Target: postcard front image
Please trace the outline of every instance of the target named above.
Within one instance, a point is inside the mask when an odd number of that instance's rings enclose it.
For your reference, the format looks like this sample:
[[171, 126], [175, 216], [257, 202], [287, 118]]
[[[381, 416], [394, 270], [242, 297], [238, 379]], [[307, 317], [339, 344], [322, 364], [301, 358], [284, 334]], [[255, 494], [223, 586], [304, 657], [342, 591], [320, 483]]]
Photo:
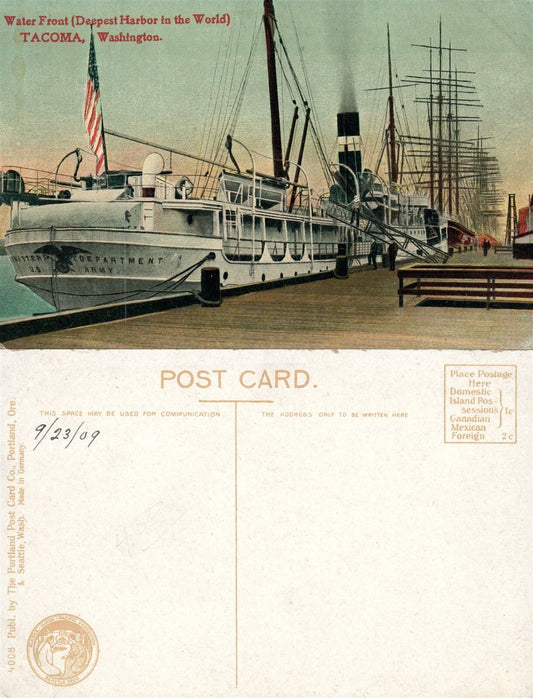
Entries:
[[1, 691], [10, 696], [268, 696], [522, 696], [531, 692], [531, 472], [531, 333], [528, 152], [524, 139], [528, 110], [520, 78], [529, 57], [505, 27], [526, 33], [530, 3], [504, 3], [490, 14], [484, 4], [304, 2], [186, 2], [3, 4], [0, 20], [1, 100], [0, 283], [2, 506]]

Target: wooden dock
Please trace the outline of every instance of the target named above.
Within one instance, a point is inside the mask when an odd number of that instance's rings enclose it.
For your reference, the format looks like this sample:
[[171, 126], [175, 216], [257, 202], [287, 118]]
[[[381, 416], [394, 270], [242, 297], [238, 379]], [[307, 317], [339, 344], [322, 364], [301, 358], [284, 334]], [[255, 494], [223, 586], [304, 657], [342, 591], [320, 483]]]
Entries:
[[[497, 303], [488, 311], [483, 302], [427, 300], [411, 297], [407, 299], [403, 308], [398, 307], [398, 279], [395, 273], [381, 267], [376, 271], [363, 267], [350, 274], [348, 279], [329, 278], [315, 282], [262, 290], [236, 296], [225, 296], [221, 307], [204, 307], [194, 304], [162, 310], [148, 314], [4, 341], [4, 347], [11, 350], [22, 349], [463, 349], [512, 350], [533, 348], [533, 323], [532, 304]], [[494, 264], [494, 253], [484, 257], [482, 252], [466, 252], [454, 257], [453, 263], [484, 265]], [[531, 266], [530, 260], [515, 260], [508, 254], [498, 254], [498, 265]]]

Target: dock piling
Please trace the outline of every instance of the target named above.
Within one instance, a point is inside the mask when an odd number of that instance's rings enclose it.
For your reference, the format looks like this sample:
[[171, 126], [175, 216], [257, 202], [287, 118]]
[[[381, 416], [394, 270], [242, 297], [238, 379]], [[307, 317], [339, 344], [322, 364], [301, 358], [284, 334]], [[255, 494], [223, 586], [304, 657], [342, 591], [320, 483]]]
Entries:
[[220, 283], [220, 271], [218, 267], [204, 267], [201, 271], [201, 289], [200, 300], [203, 306], [220, 306], [222, 302]]

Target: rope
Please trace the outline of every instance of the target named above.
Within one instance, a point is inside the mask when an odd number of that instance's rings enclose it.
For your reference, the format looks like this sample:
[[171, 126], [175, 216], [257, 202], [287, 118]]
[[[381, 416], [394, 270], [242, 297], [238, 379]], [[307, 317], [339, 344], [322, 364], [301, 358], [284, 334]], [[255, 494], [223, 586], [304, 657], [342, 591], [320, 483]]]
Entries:
[[[156, 283], [149, 287], [144, 289], [139, 289], [126, 294], [121, 292], [109, 293], [94, 293], [96, 294], [62, 292], [60, 295], [72, 297], [85, 297], [90, 296], [91, 298], [108, 297], [114, 296], [126, 300], [131, 300], [142, 294], [153, 293], [147, 299], [152, 298], [160, 293], [159, 289], [166, 284], [170, 284], [170, 288], [166, 290], [172, 293], [176, 291], [190, 276], [197, 269], [205, 262], [214, 259], [214, 253], [210, 252], [197, 262], [185, 269], [178, 272], [167, 279]], [[49, 289], [36, 286], [31, 287], [43, 291], [48, 292]], [[170, 283], [175, 279], [175, 283]]]
[[[309, 124], [309, 128], [315, 147], [316, 152], [326, 181], [331, 183], [332, 179], [327, 160], [320, 137], [314, 124], [314, 120], [310, 119]], [[303, 106], [307, 105], [312, 105], [312, 100], [311, 95], [306, 99], [301, 85], [293, 65], [288, 54], [276, 19], [275, 24], [280, 45], [284, 54], [297, 91]]]

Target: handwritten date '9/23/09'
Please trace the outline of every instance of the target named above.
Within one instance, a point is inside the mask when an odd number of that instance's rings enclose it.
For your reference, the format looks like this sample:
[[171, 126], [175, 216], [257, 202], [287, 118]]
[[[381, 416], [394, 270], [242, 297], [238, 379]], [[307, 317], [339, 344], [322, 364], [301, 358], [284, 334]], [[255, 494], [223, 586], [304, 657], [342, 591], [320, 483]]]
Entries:
[[73, 425], [65, 426], [58, 424], [58, 418], [49, 423], [41, 423], [35, 429], [35, 434], [34, 441], [36, 442], [33, 450], [37, 449], [43, 441], [47, 440], [61, 444], [66, 450], [74, 441], [80, 442], [89, 447], [93, 444], [100, 434], [99, 429], [91, 429], [85, 425], [85, 422], [80, 422], [77, 426]]

